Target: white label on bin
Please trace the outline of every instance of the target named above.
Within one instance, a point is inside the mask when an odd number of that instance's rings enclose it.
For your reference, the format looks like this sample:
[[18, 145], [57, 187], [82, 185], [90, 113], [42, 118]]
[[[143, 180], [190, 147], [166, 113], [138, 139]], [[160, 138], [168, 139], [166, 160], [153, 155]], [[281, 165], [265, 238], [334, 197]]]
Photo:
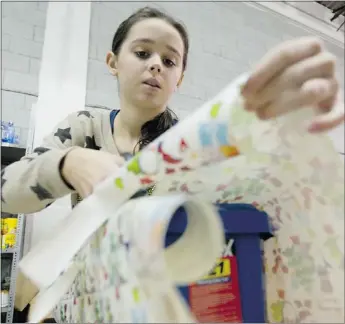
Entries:
[[234, 239], [230, 239], [226, 245], [225, 246], [223, 254], [224, 257], [229, 257], [233, 256], [232, 249], [232, 247], [234, 243]]

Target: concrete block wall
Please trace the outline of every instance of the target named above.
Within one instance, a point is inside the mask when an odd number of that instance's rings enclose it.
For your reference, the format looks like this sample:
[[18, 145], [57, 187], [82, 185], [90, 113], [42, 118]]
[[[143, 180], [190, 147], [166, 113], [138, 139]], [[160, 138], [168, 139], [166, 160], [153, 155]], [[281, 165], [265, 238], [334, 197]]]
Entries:
[[[188, 66], [183, 84], [174, 96], [170, 105], [182, 118], [213, 96], [232, 79], [250, 68], [268, 49], [284, 40], [310, 34], [310, 32], [298, 27], [276, 15], [263, 11], [241, 2], [202, 2], [198, 3], [174, 2], [152, 2], [148, 4], [166, 11], [184, 22], [190, 34], [191, 47]], [[22, 132], [22, 143], [25, 143], [31, 104], [37, 100], [38, 78], [43, 43], [47, 3], [43, 2], [4, 2], [2, 8], [2, 120], [13, 120]], [[146, 2], [94, 2], [92, 5], [86, 107], [103, 107], [107, 109], [119, 107], [116, 80], [108, 73], [105, 63], [105, 54], [110, 48], [113, 35], [120, 22], [136, 9], [148, 3]], [[338, 72], [344, 87], [344, 50], [330, 43], [325, 43], [340, 61]]]
[[2, 2], [2, 29], [1, 33], [2, 43], [2, 60], [1, 64], [2, 80], [1, 98], [2, 120], [14, 122], [21, 137], [21, 145], [25, 146], [29, 124], [29, 118], [31, 106], [37, 100], [38, 90], [38, 78], [44, 37], [47, 3], [43, 2]]
[[[183, 84], [174, 96], [170, 105], [178, 114], [182, 118], [216, 94], [231, 80], [246, 71], [272, 47], [285, 40], [310, 34], [310, 32], [294, 25], [281, 17], [258, 9], [250, 5], [239, 2], [151, 2], [150, 5], [166, 11], [184, 22], [189, 32], [191, 45], [188, 65]], [[137, 8], [144, 6], [148, 2], [94, 2], [92, 6], [86, 104], [90, 106], [102, 106], [108, 108], [119, 108], [116, 80], [108, 73], [105, 63], [106, 52], [111, 49], [112, 38], [119, 24]], [[339, 59], [340, 64], [338, 71], [343, 86], [344, 84], [344, 50], [328, 42], [326, 44], [329, 48]]]

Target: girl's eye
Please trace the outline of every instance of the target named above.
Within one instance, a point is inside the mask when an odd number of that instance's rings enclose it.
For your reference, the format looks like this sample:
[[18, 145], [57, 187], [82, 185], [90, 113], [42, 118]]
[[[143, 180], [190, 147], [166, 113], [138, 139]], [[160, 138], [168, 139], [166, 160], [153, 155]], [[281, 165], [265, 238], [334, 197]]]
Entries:
[[144, 51], [136, 51], [135, 53], [137, 57], [141, 59], [145, 59], [149, 57], [150, 54], [148, 52]]
[[167, 67], [172, 67], [176, 65], [172, 60], [168, 59], [164, 59], [163, 62]]

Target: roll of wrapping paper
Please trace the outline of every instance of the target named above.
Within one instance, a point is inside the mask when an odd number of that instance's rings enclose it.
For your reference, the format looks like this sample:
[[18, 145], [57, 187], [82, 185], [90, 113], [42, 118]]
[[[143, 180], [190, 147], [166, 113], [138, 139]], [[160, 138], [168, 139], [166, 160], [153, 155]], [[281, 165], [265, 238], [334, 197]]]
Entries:
[[[344, 312], [344, 164], [327, 136], [306, 133], [306, 123], [315, 113], [311, 108], [299, 109], [274, 120], [266, 121], [258, 120], [254, 114], [246, 112], [243, 107], [239, 89], [247, 77], [240, 77], [217, 96], [150, 144], [125, 165], [96, 188], [95, 193], [79, 205], [88, 204], [90, 215], [87, 222], [77, 206], [70, 216], [73, 230], [60, 233], [41, 249], [22, 270], [41, 287], [48, 287], [68, 265], [85, 241], [125, 202], [136, 192], [156, 184], [154, 195], [166, 195], [172, 192], [183, 192], [201, 197], [207, 201], [229, 203], [250, 203], [267, 212], [274, 228], [275, 238], [265, 244], [267, 308], [270, 322], [315, 322], [324, 320], [343, 324]], [[51, 251], [54, 246], [58, 251], [58, 241], [67, 237], [74, 237], [66, 254], [57, 260]], [[52, 267], [40, 277], [33, 271], [42, 263]], [[60, 272], [54, 271], [55, 266]], [[30, 264], [35, 264], [30, 270]]]

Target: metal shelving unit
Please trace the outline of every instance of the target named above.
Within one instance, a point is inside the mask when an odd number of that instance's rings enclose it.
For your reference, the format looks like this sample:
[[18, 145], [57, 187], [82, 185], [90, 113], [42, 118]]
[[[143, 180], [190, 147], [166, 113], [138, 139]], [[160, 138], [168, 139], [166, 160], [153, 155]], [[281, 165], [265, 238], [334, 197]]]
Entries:
[[15, 252], [15, 248], [8, 248], [6, 249], [2, 249], [1, 252], [5, 254], [8, 253], [12, 254], [13, 253]]
[[7, 313], [9, 307], [7, 306], [3, 306], [5, 307], [1, 307], [1, 313]]
[[[9, 301], [8, 306], [4, 308], [7, 314], [6, 319], [6, 323], [12, 323], [13, 314], [14, 310], [14, 306], [16, 286], [17, 273], [18, 267], [17, 268], [18, 263], [22, 256], [24, 232], [25, 232], [25, 216], [21, 214], [16, 217], [18, 218], [16, 234], [16, 246], [12, 249], [6, 249], [11, 251], [12, 256], [11, 273], [11, 277], [9, 295]], [[10, 253], [6, 251], [1, 253]], [[2, 310], [3, 312], [3, 307]]]
[[[13, 321], [14, 306], [17, 274], [18, 270], [17, 265], [22, 256], [23, 252], [24, 241], [25, 225], [25, 215], [21, 214], [12, 216], [17, 217], [16, 240], [15, 246], [13, 248], [1, 249], [1, 258], [6, 257], [11, 257], [11, 270], [10, 277], [11, 275], [10, 284], [8, 298], [8, 305], [1, 308], [1, 314], [6, 313], [6, 323], [12, 323]], [[5, 166], [17, 161], [23, 156], [24, 156], [26, 151], [24, 148], [14, 147], [5, 147], [1, 146], [1, 165]]]

